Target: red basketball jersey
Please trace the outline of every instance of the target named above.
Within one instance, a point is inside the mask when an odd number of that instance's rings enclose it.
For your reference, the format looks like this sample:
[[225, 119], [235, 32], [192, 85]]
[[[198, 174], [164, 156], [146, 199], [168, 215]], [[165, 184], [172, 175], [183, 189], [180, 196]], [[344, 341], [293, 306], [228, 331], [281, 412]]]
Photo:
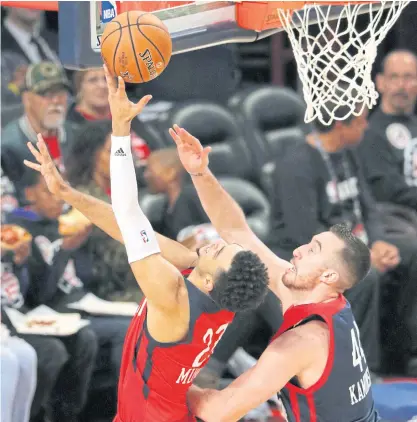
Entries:
[[170, 343], [160, 343], [154, 340], [148, 332], [146, 323], [147, 311], [146, 298], [141, 304], [128, 330], [125, 341], [118, 391], [118, 411], [114, 422], [187, 422], [196, 421], [187, 406], [187, 392], [195, 378], [208, 361], [215, 347], [233, 318], [234, 314], [225, 310], [221, 310], [215, 302], [191, 283], [188, 279], [184, 278], [188, 292], [190, 308], [190, 320], [189, 331], [186, 338], [182, 341]]

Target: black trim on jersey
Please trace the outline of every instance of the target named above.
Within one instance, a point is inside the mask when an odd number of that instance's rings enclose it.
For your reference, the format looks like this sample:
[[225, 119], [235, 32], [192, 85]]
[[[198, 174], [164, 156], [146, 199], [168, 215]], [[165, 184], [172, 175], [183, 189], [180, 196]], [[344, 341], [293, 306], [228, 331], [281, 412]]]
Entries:
[[134, 353], [133, 362], [134, 372], [136, 372], [137, 368], [137, 356], [139, 351], [143, 336], [143, 330], [141, 330], [140, 334], [134, 348]]

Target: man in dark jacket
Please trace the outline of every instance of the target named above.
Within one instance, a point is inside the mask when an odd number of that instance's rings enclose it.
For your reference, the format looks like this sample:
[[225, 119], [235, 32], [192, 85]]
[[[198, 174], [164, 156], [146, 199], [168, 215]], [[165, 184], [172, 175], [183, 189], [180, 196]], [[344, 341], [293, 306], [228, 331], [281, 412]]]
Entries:
[[22, 95], [24, 113], [22, 117], [10, 123], [3, 129], [1, 134], [3, 151], [2, 166], [12, 168], [20, 164], [25, 158], [30, 159], [30, 154], [26, 146], [26, 142], [36, 142], [36, 134], [42, 133], [54, 160], [62, 170], [65, 159], [65, 156], [74, 136], [74, 128], [65, 121], [67, 109], [68, 93], [70, 85], [63, 69], [51, 62], [42, 62], [35, 65], [30, 65], [26, 73], [24, 91]]
[[[361, 140], [367, 125], [367, 110], [357, 117], [353, 116], [343, 121], [335, 121], [329, 126], [324, 126], [316, 122], [316, 131], [308, 135], [305, 143], [295, 144], [277, 164], [274, 179], [275, 187], [273, 229], [271, 244], [279, 250], [292, 251], [296, 246], [307, 242], [316, 234], [326, 230], [335, 223], [348, 223], [354, 234], [367, 243], [371, 249], [372, 263], [372, 270], [365, 280], [346, 293], [361, 331], [362, 340], [370, 368], [376, 372], [379, 368], [379, 329], [379, 287], [382, 276], [388, 280], [401, 279], [401, 288], [397, 290], [399, 297], [395, 299], [398, 305], [396, 310], [402, 325], [408, 324], [408, 334], [414, 344], [402, 344], [409, 360], [417, 351], [417, 337], [411, 309], [416, 302], [417, 268], [417, 239], [412, 245], [389, 244], [381, 222], [381, 218], [363, 175], [362, 169], [353, 149]], [[338, 111], [345, 116], [345, 111], [342, 106]], [[335, 106], [328, 104], [328, 110]]]
[[411, 51], [397, 50], [390, 53], [383, 62], [382, 72], [377, 75], [377, 86], [381, 96], [381, 105], [371, 116], [365, 137], [358, 149], [367, 180], [377, 201], [388, 202], [408, 207], [417, 212], [417, 118], [414, 113], [417, 97], [417, 56]]

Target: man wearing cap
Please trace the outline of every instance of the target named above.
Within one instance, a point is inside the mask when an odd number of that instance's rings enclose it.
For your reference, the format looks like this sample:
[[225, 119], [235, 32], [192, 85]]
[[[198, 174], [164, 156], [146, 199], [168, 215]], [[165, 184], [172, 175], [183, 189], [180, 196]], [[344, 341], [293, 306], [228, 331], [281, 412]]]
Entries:
[[67, 109], [68, 93], [70, 85], [63, 68], [51, 62], [41, 62], [29, 66], [25, 76], [24, 89], [22, 93], [22, 100], [24, 108], [23, 116], [7, 125], [2, 132], [2, 161], [5, 172], [14, 183], [18, 182], [19, 174], [12, 174], [17, 162], [21, 163], [23, 159], [30, 158], [26, 145], [27, 141], [36, 142], [36, 134], [42, 133], [52, 157], [62, 170], [66, 152], [74, 136], [74, 127], [65, 122]]

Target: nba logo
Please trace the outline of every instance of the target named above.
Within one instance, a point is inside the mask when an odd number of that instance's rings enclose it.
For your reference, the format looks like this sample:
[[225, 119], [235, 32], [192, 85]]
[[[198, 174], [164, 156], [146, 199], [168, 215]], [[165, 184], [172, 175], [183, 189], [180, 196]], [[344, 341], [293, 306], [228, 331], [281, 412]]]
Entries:
[[107, 23], [111, 21], [117, 14], [117, 8], [116, 1], [101, 1], [100, 16], [101, 23]]
[[149, 241], [149, 239], [145, 230], [143, 230], [139, 233], [141, 233], [142, 239], [144, 243], [148, 243]]

